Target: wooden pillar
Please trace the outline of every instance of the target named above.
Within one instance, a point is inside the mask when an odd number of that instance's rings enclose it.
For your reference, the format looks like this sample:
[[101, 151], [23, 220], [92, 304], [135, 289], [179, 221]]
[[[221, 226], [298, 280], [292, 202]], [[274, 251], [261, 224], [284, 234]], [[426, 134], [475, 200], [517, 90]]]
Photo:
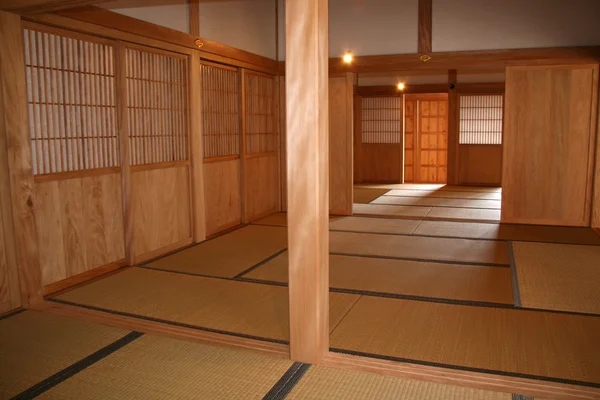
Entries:
[[200, 19], [199, 0], [188, 0], [189, 22], [189, 33], [194, 36], [199, 37], [200, 35]]
[[29, 129], [27, 90], [22, 22], [19, 15], [0, 11], [0, 111], [0, 133], [5, 149], [0, 149], [0, 158], [6, 157], [8, 164], [8, 179], [10, 188], [0, 187], [0, 191], [9, 189], [12, 203], [13, 237], [18, 268], [22, 305], [26, 306], [43, 300], [38, 242], [35, 220], [33, 190], [33, 178]]
[[202, 88], [201, 79], [200, 56], [199, 52], [195, 52], [190, 58], [189, 69], [189, 80], [190, 84], [189, 93], [190, 115], [191, 171], [191, 193], [193, 216], [193, 234], [194, 242], [200, 242], [206, 239], [205, 199], [204, 186], [203, 160], [202, 119], [202, 101], [201, 96]]
[[329, 334], [328, 288], [329, 284], [328, 251], [329, 247], [328, 230], [329, 195], [328, 190], [328, 124], [328, 0], [286, 0], [286, 84], [288, 207], [289, 291], [290, 325], [290, 351], [292, 360], [310, 363], [319, 363], [328, 350]]
[[418, 52], [422, 54], [428, 53], [432, 53], [432, 0], [419, 0], [418, 9]]
[[448, 141], [447, 178], [447, 184], [454, 185], [458, 184], [459, 154], [458, 114], [458, 96], [456, 88], [457, 80], [457, 70], [448, 70], [448, 125], [447, 129]]

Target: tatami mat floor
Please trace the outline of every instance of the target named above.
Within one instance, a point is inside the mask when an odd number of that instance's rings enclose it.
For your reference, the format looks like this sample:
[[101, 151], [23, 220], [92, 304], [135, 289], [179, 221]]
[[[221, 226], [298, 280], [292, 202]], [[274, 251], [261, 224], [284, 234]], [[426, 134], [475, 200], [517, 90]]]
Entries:
[[26, 311], [4, 318], [0, 322], [0, 398], [81, 400], [92, 399], [285, 399], [401, 399], [508, 400], [515, 398], [512, 394], [376, 375], [368, 373], [342, 370], [299, 363], [240, 350], [229, 349], [149, 334], [127, 331], [65, 317], [32, 311]]

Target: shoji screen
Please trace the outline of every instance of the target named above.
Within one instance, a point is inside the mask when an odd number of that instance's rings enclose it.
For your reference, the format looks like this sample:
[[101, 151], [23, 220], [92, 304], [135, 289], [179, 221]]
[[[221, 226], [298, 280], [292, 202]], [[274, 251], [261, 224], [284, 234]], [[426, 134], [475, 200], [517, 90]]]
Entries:
[[112, 41], [27, 23], [24, 31], [32, 158], [35, 178], [36, 216], [43, 284], [48, 285], [95, 268], [112, 264], [123, 264], [125, 256], [123, 230], [120, 161], [116, 122], [115, 73], [115, 51]]
[[364, 182], [401, 182], [402, 175], [402, 96], [387, 97], [360, 97], [360, 144], [355, 148], [356, 158], [359, 163], [356, 180]]
[[134, 259], [139, 262], [190, 243], [192, 239], [190, 192], [190, 166], [188, 104], [188, 56], [128, 44], [125, 50], [125, 72], [128, 143], [131, 175], [131, 210], [133, 222]]
[[245, 220], [250, 221], [277, 211], [279, 200], [279, 180], [278, 133], [276, 127], [275, 104], [276, 98], [275, 77], [257, 72], [243, 71], [243, 85], [244, 133], [243, 137], [244, 151], [244, 198]]
[[202, 126], [204, 146], [204, 166], [205, 188], [206, 220], [207, 234], [211, 235], [237, 225], [241, 223], [240, 167], [241, 121], [240, 109], [241, 97], [239, 79], [239, 73], [237, 68], [202, 61], [201, 70], [203, 122]]

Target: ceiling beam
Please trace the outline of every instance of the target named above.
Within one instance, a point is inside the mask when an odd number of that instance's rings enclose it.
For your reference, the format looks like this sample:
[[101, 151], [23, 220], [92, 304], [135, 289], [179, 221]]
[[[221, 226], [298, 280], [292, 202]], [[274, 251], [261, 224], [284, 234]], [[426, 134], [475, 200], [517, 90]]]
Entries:
[[418, 53], [425, 54], [432, 52], [432, 0], [419, 0], [418, 11]]
[[0, 9], [3, 10], [19, 14], [25, 14], [29, 15], [47, 13], [90, 5], [100, 3], [107, 0], [0, 0]]

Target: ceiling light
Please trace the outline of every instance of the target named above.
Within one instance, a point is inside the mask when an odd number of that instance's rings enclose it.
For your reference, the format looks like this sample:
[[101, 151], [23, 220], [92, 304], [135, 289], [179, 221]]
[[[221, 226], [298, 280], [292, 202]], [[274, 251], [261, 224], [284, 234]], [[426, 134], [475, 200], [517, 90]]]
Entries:
[[352, 62], [353, 58], [352, 54], [350, 53], [345, 53], [343, 57], [343, 61], [348, 64], [350, 64]]
[[397, 85], [397, 89], [401, 91], [405, 89], [405, 83], [403, 82], [399, 82]]

